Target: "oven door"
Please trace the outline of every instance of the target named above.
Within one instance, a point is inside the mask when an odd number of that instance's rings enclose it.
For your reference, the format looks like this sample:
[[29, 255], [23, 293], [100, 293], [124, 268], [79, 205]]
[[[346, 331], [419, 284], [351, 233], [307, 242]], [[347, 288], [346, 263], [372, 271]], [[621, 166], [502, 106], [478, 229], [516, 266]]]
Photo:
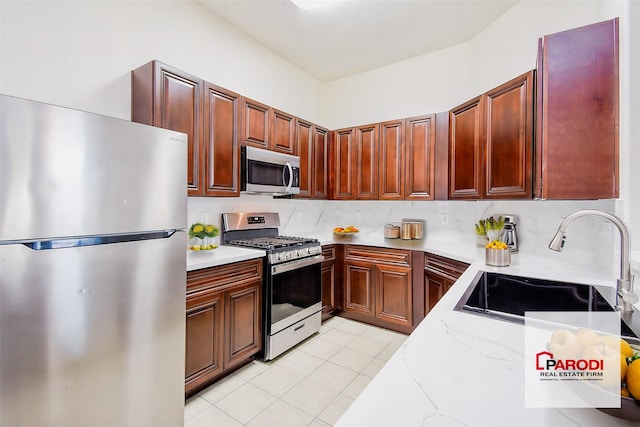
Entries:
[[269, 288], [267, 292], [267, 311], [268, 315], [267, 324], [267, 334], [272, 335], [321, 310], [322, 306], [321, 297], [321, 264], [324, 258], [321, 254], [315, 256], [270, 266]]

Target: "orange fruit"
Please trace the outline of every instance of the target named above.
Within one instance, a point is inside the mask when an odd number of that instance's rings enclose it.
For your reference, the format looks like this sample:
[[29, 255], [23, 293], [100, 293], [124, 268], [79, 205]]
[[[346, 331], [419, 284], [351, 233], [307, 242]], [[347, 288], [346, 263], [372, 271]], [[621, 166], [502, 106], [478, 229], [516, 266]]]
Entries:
[[639, 399], [640, 397], [640, 359], [636, 359], [627, 367], [626, 374], [626, 379], [625, 381], [629, 392], [634, 398]]

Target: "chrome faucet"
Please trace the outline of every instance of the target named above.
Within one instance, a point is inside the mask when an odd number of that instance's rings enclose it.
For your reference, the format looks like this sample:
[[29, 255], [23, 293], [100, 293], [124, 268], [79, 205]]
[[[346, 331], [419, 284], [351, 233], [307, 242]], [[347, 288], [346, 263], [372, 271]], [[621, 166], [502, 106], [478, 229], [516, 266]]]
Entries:
[[[603, 212], [595, 210], [582, 210], [572, 214], [563, 220], [549, 245], [549, 249], [560, 252], [563, 248], [566, 236], [565, 231], [572, 222], [578, 218], [585, 216], [596, 216], [605, 218], [612, 222], [619, 230], [621, 237], [621, 251], [620, 274], [617, 283], [616, 309], [625, 312], [633, 312], [633, 306], [640, 298], [633, 293], [633, 278], [631, 271], [629, 259], [630, 243], [630, 234], [628, 229], [624, 222], [619, 218], [613, 215]], [[622, 308], [619, 303], [619, 298], [622, 298]]]

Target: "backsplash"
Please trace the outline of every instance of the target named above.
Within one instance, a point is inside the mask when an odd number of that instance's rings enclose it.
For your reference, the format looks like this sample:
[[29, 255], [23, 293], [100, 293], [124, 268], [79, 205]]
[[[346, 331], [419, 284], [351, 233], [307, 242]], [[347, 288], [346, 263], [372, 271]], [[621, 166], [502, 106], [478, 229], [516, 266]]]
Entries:
[[474, 225], [479, 219], [498, 214], [512, 214], [518, 216], [517, 227], [520, 252], [542, 256], [560, 258], [569, 263], [599, 265], [617, 275], [619, 244], [618, 230], [610, 223], [598, 218], [583, 218], [573, 223], [567, 231], [565, 250], [560, 253], [549, 251], [548, 245], [562, 220], [571, 213], [585, 209], [594, 209], [615, 214], [615, 200], [565, 201], [364, 201], [345, 201], [273, 199], [269, 196], [255, 195], [242, 195], [238, 198], [209, 198], [189, 197], [188, 202], [188, 214], [189, 224], [200, 221], [204, 213], [210, 223], [220, 226], [221, 214], [225, 212], [243, 212], [274, 211], [279, 213], [281, 222], [280, 233], [288, 235], [314, 235], [320, 233], [330, 233], [335, 226], [355, 225], [365, 234], [383, 237], [383, 225], [388, 222], [399, 222], [404, 218], [417, 218], [426, 220], [425, 239], [457, 241], [475, 241]]

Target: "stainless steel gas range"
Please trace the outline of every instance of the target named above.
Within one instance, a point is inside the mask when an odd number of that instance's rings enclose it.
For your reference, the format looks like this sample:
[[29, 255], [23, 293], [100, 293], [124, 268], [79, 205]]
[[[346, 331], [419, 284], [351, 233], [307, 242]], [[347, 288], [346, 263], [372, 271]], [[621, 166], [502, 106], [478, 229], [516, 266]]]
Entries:
[[317, 239], [300, 237], [280, 236], [278, 230], [280, 223], [278, 213], [224, 213], [222, 217], [222, 244], [265, 250], [267, 253], [264, 278], [263, 327], [263, 351], [258, 355], [264, 360], [271, 360], [320, 330], [321, 321], [321, 263], [323, 259], [321, 245]]

